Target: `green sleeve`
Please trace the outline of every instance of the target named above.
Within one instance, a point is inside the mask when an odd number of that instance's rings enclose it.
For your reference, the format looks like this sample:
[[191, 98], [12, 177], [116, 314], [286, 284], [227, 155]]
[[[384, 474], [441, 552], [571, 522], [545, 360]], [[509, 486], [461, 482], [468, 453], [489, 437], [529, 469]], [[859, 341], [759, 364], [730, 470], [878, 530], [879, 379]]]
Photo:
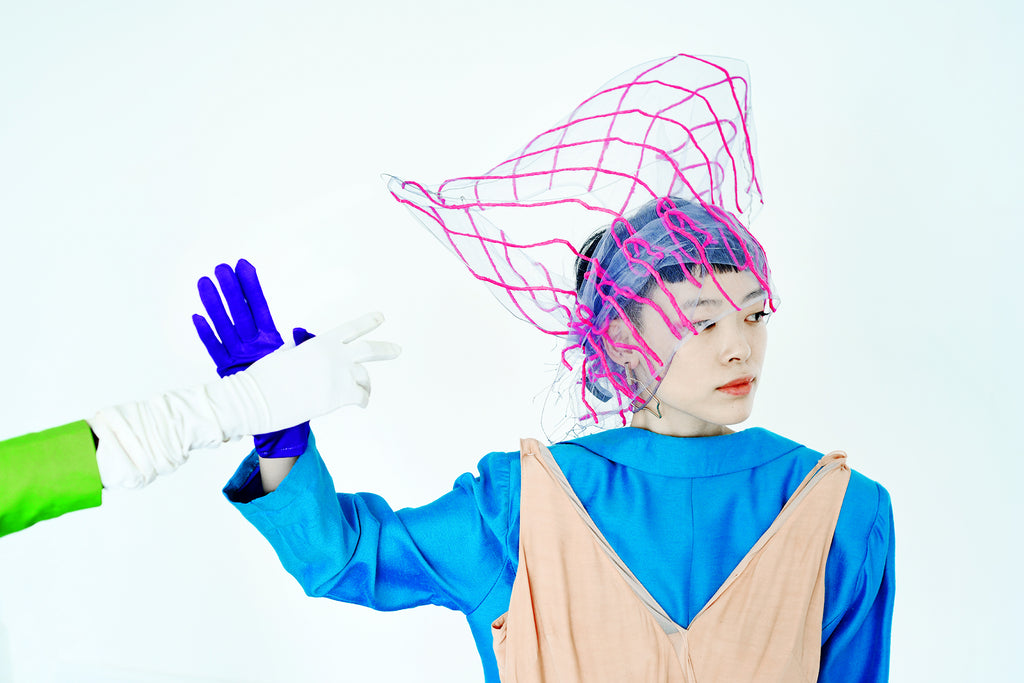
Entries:
[[0, 442], [0, 536], [23, 529], [39, 521], [55, 517], [68, 512], [100, 505], [102, 487], [97, 464], [94, 438], [90, 428], [84, 420]]

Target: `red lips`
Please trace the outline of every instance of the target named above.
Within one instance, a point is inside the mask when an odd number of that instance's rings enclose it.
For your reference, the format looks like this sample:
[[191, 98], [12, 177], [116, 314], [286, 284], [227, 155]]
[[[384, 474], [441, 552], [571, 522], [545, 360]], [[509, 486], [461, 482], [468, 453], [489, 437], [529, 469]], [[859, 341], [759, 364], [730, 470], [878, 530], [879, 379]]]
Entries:
[[728, 383], [717, 388], [717, 390], [730, 395], [739, 396], [744, 396], [749, 394], [752, 390], [752, 384], [754, 380], [754, 376], [746, 376]]

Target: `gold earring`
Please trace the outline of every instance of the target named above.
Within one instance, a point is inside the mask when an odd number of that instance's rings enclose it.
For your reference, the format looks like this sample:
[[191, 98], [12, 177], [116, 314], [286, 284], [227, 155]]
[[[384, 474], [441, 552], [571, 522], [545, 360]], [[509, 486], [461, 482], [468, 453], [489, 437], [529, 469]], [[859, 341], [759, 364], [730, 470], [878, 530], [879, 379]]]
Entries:
[[653, 414], [659, 419], [663, 419], [663, 415], [661, 411], [661, 403], [657, 396], [655, 392], [652, 391], [651, 394], [652, 398], [655, 403], [655, 407], [656, 408], [652, 409], [649, 402], [645, 404], [644, 409]]
[[[645, 389], [650, 395], [651, 399], [645, 402], [641, 409], [648, 411], [659, 419], [663, 419], [663, 415], [661, 409], [661, 403], [655, 392], [647, 389]], [[636, 392], [635, 387], [639, 386], [639, 381], [633, 373], [631, 367], [627, 365], [625, 367], [627, 383], [629, 383], [635, 394]], [[653, 400], [655, 404], [654, 408], [651, 407], [650, 400]], [[637, 398], [641, 398], [638, 393]]]

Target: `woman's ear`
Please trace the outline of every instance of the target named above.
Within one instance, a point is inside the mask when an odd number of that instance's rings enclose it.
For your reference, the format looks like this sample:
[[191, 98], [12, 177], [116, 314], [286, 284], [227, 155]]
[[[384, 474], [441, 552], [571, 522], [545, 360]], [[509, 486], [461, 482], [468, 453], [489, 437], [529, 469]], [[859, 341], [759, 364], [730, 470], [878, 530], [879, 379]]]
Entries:
[[636, 336], [637, 332], [634, 325], [619, 318], [610, 319], [608, 332], [603, 341], [604, 351], [608, 358], [616, 363], [625, 367], [635, 368], [640, 360], [640, 353]]

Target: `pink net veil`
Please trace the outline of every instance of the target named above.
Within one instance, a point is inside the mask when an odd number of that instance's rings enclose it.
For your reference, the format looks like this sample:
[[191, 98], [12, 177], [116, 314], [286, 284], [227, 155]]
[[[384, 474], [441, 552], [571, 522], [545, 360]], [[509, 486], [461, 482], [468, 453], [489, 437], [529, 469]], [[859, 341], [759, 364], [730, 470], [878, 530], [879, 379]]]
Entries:
[[[576, 436], [595, 427], [626, 425], [628, 413], [643, 407], [659, 384], [675, 350], [714, 319], [700, 319], [692, 301], [677, 301], [673, 283], [684, 282], [705, 292], [714, 286], [728, 304], [728, 313], [743, 307], [723, 289], [716, 274], [724, 271], [750, 274], [762, 293], [765, 309], [774, 309], [776, 298], [763, 250], [744, 225], [763, 203], [756, 170], [747, 70], [741, 61], [681, 54], [637, 66], [612, 80], [576, 107], [562, 122], [534, 137], [510, 157], [483, 174], [453, 178], [431, 187], [389, 176], [388, 189], [516, 316], [559, 340], [558, 370], [545, 406], [543, 426], [549, 437]], [[650, 306], [677, 341], [673, 350], [659, 353], [645, 343], [636, 312]], [[616, 361], [616, 349], [632, 349], [644, 358], [635, 373]]]

